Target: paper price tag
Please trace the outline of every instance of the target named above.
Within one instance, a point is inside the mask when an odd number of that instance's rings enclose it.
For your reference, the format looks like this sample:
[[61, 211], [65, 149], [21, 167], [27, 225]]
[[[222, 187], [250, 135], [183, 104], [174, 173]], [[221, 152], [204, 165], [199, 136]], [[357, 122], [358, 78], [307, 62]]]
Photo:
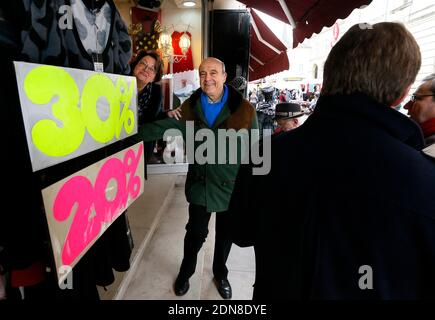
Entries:
[[104, 67], [103, 63], [99, 62], [94, 62], [94, 71], [99, 72], [104, 72]]

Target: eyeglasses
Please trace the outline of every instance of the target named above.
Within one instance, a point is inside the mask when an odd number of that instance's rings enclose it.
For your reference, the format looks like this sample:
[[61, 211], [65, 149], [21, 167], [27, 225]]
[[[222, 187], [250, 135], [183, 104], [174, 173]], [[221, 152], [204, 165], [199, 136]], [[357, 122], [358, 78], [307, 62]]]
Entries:
[[421, 98], [430, 96], [434, 97], [435, 95], [435, 94], [421, 94], [423, 95], [416, 94], [412, 94], [411, 99], [412, 102], [414, 102], [421, 99]]
[[154, 66], [151, 66], [149, 65], [145, 62], [141, 60], [141, 61], [138, 62], [138, 64], [142, 64], [144, 66], [145, 70], [149, 71], [153, 73], [156, 73], [156, 70]]

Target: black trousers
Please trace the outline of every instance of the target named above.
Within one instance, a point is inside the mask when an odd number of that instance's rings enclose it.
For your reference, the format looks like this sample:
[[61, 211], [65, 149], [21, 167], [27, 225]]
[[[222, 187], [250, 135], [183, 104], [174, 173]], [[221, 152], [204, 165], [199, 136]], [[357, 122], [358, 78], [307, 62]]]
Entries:
[[[208, 224], [212, 213], [206, 211], [206, 207], [193, 204], [189, 204], [189, 219], [186, 228], [186, 233], [184, 241], [184, 255], [179, 274], [179, 278], [183, 280], [188, 280], [195, 272], [197, 260], [197, 255], [208, 235]], [[226, 264], [227, 259], [229, 255], [232, 243], [230, 228], [230, 224], [229, 213], [225, 211], [216, 213], [216, 222], [215, 243], [213, 263], [213, 274], [218, 280], [227, 279], [228, 271]]]

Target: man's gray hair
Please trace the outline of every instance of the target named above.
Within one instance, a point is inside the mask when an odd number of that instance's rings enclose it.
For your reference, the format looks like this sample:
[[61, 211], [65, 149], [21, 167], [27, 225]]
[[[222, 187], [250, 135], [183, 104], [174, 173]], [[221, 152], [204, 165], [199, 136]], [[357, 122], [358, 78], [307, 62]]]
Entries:
[[430, 82], [430, 86], [429, 88], [432, 93], [435, 94], [435, 73], [433, 73], [425, 77], [422, 81], [423, 83], [428, 82]]
[[224, 73], [226, 73], [226, 69], [225, 65], [223, 61], [215, 57], [209, 56], [211, 57], [207, 57], [203, 59], [205, 60], [211, 58], [215, 59], [216, 60], [221, 63], [222, 67], [223, 74]]
[[222, 65], [222, 69], [223, 73], [226, 73], [226, 70], [224, 62], [220, 60]]

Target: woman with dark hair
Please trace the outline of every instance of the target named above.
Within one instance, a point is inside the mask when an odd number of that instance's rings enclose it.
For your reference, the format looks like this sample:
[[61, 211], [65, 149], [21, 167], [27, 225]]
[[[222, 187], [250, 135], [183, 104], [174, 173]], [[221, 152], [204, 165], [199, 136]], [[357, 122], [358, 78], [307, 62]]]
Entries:
[[[161, 87], [158, 83], [161, 79], [163, 72], [163, 62], [160, 57], [159, 54], [154, 51], [140, 51], [135, 58], [130, 64], [131, 68], [131, 75], [136, 77], [137, 81], [138, 99], [138, 130], [146, 123], [155, 121], [162, 110], [162, 92]], [[155, 142], [145, 142], [144, 144], [146, 155], [146, 159], [149, 160], [153, 153]]]

